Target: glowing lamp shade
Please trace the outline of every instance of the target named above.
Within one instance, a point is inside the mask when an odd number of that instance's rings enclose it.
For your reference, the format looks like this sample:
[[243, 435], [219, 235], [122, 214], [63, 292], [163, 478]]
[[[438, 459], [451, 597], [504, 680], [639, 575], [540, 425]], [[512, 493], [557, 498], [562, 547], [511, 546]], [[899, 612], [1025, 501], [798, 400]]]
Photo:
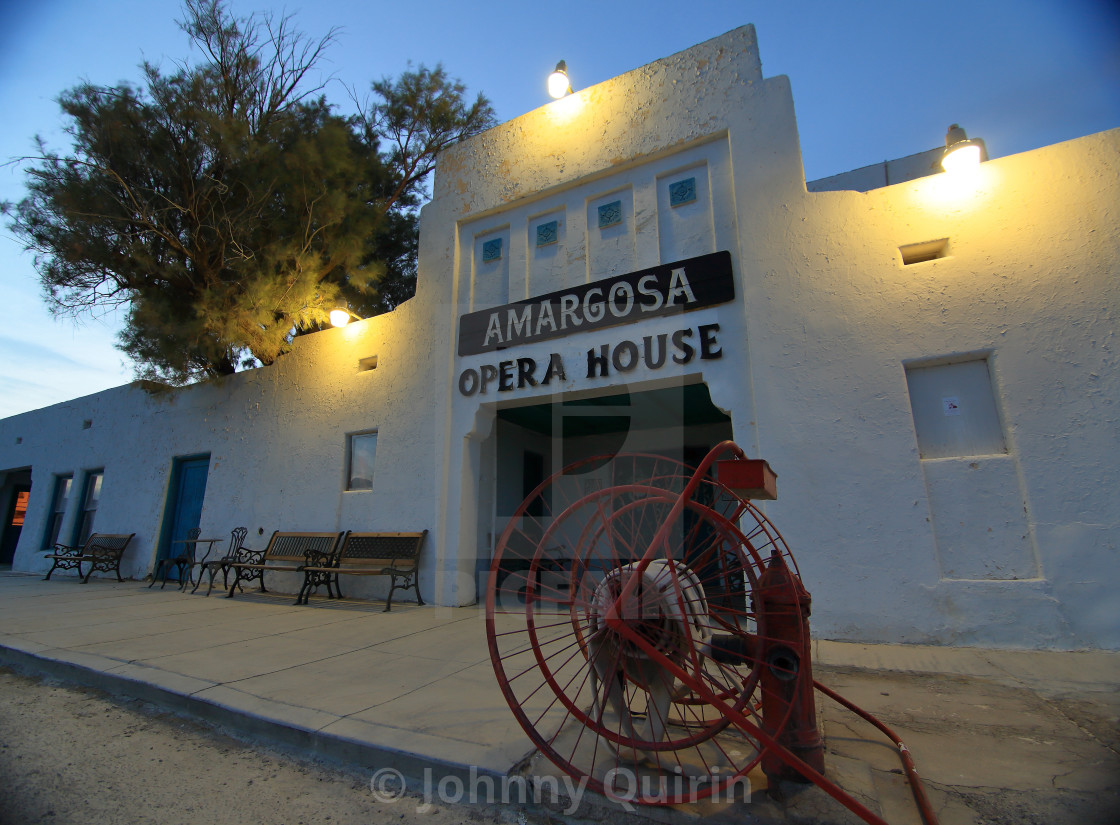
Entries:
[[955, 171], [977, 166], [981, 161], [981, 151], [980, 146], [967, 141], [966, 144], [952, 149], [942, 158], [942, 168], [946, 171]]
[[346, 326], [350, 318], [350, 314], [348, 310], [344, 309], [334, 309], [329, 314], [330, 322], [333, 327], [342, 327]]
[[978, 166], [986, 157], [986, 153], [983, 140], [977, 138], [969, 139], [964, 129], [956, 124], [949, 126], [945, 139], [946, 147], [941, 162], [942, 169], [948, 172], [958, 171]]
[[560, 99], [571, 92], [570, 82], [567, 72], [565, 60], [562, 60], [557, 63], [555, 70], [549, 76], [547, 82], [549, 95], [555, 99]]

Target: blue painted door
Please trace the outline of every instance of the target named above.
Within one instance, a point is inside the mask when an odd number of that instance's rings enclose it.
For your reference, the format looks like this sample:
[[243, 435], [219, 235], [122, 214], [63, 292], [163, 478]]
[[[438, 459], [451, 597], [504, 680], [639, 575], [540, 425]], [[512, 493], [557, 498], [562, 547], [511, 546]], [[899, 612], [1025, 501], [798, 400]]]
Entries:
[[[186, 537], [188, 531], [199, 526], [208, 475], [209, 456], [197, 458], [175, 460], [172, 484], [170, 492], [171, 506], [169, 510], [170, 525], [165, 524], [164, 539], [159, 556], [163, 558], [180, 555], [187, 549], [186, 545], [172, 543]], [[173, 567], [168, 578], [174, 578], [178, 573]]]

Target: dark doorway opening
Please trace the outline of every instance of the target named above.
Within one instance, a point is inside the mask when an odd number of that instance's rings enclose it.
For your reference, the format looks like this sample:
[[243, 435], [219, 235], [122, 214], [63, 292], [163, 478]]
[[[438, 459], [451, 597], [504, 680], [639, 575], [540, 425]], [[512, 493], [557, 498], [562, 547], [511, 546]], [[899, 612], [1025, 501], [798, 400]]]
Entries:
[[20, 539], [30, 498], [31, 487], [30, 483], [12, 485], [0, 541], [0, 566], [9, 566], [13, 563], [15, 553]]
[[[731, 417], [714, 405], [705, 383], [697, 383], [528, 405], [506, 407], [497, 411], [489, 446], [493, 463], [492, 490], [479, 490], [479, 522], [477, 567], [480, 598], [487, 586], [490, 562], [497, 541], [523, 501], [543, 481], [574, 462], [602, 455], [603, 461], [581, 464], [578, 474], [560, 483], [591, 489], [608, 471], [613, 456], [625, 452], [654, 454], [687, 463], [705, 455], [715, 444], [733, 437]], [[541, 516], [539, 506], [527, 516]]]

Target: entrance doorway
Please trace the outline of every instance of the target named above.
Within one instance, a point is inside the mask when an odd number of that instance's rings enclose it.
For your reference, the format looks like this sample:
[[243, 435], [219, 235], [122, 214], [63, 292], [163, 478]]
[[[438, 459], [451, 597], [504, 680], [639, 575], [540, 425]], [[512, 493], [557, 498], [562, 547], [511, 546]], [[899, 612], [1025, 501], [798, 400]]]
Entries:
[[[199, 526], [208, 476], [209, 455], [174, 459], [171, 484], [169, 490], [167, 507], [156, 561], [182, 554], [187, 545], [173, 543], [186, 538], [188, 531]], [[176, 578], [179, 572], [173, 566], [169, 572], [169, 578]]]
[[0, 566], [11, 566], [21, 536], [30, 497], [31, 486], [30, 471], [18, 471], [13, 475], [8, 475], [0, 489], [0, 501], [7, 500], [3, 525], [0, 529]]
[[[560, 486], [588, 492], [611, 476], [611, 457], [623, 453], [644, 453], [693, 464], [715, 445], [733, 437], [731, 417], [713, 404], [707, 386], [700, 383], [546, 403], [498, 409], [495, 424], [483, 453], [492, 463], [492, 471], [482, 474], [493, 482], [479, 491], [477, 579], [480, 597], [485, 592], [490, 563], [497, 541], [524, 500], [544, 480], [572, 464], [595, 456], [602, 460], [582, 463], [572, 477], [559, 479]], [[516, 560], [510, 560], [511, 568], [517, 566]]]

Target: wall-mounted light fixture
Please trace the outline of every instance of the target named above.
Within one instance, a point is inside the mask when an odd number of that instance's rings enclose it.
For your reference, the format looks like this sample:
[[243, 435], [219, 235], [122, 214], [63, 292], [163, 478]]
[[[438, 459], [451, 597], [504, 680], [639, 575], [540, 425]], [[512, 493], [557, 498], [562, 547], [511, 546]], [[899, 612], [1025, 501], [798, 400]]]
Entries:
[[559, 99], [571, 93], [572, 91], [565, 61], [561, 59], [556, 65], [555, 69], [549, 76], [547, 81], [548, 91], [550, 96], [555, 99]]
[[346, 308], [337, 308], [330, 311], [329, 316], [330, 322], [333, 327], [340, 328], [346, 326], [351, 318], [362, 321], [361, 317]]
[[969, 139], [964, 129], [957, 124], [952, 124], [947, 131], [945, 138], [945, 149], [941, 161], [941, 168], [946, 171], [952, 171], [976, 166], [983, 161], [989, 159], [983, 139], [977, 138]]

